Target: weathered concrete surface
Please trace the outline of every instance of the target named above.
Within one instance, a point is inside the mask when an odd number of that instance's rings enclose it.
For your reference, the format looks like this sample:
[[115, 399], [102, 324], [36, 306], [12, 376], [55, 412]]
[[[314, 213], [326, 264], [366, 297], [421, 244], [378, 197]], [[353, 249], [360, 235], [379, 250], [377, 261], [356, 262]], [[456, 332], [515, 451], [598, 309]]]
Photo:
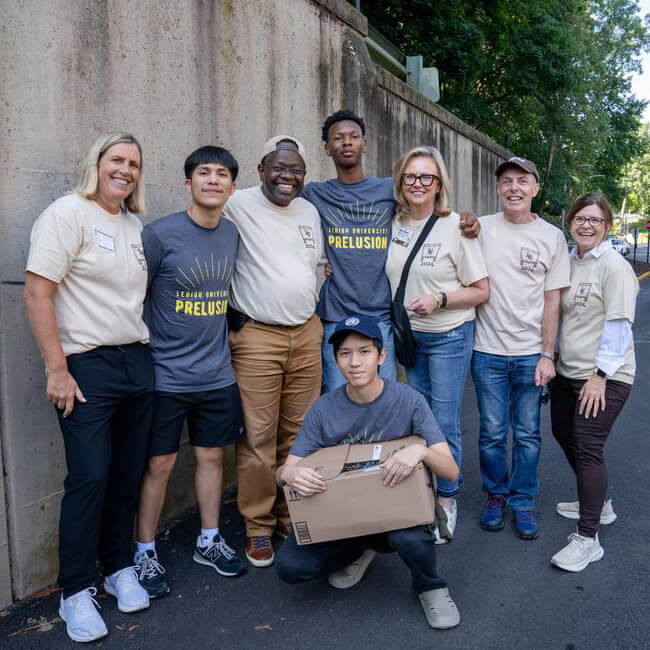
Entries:
[[[360, 38], [367, 32], [365, 19], [343, 0], [198, 0], [182, 3], [165, 0], [54, 0], [43, 3], [6, 0], [0, 30], [0, 99], [2, 103], [0, 141], [0, 400], [2, 447], [13, 593], [18, 599], [52, 582], [56, 575], [57, 518], [65, 469], [61, 441], [54, 413], [44, 396], [45, 380], [43, 367], [29, 331], [21, 295], [31, 225], [42, 209], [72, 186], [81, 160], [97, 135], [108, 130], [130, 130], [141, 140], [145, 153], [143, 170], [148, 196], [146, 221], [187, 205], [182, 176], [183, 158], [195, 147], [211, 142], [231, 148], [243, 166], [238, 185], [244, 187], [257, 181], [255, 169], [263, 141], [276, 133], [291, 132], [306, 144], [309, 178], [331, 177], [331, 163], [322, 153], [320, 126], [327, 114], [346, 105], [366, 114], [371, 144], [367, 172], [389, 173], [392, 161], [405, 149], [423, 142], [438, 143], [447, 157], [456, 189], [454, 208], [486, 212], [496, 207], [491, 173], [504, 151], [391, 77], [375, 69]], [[191, 453], [185, 444], [170, 490], [166, 514], [171, 516], [193, 504]], [[0, 578], [4, 584], [7, 545], [3, 544], [4, 510], [0, 491]], [[0, 605], [10, 591], [0, 588]]]

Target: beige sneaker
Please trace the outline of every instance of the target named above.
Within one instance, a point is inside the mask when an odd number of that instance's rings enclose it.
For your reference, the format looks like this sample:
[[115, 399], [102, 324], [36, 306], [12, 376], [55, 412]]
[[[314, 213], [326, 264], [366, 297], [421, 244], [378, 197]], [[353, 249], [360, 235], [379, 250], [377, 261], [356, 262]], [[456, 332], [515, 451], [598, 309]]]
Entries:
[[604, 555], [604, 551], [599, 542], [597, 533], [594, 538], [585, 537], [576, 532], [569, 535], [568, 539], [569, 543], [551, 558], [551, 563], [556, 566], [564, 570], [572, 572], [580, 572], [592, 562], [600, 560]]
[[331, 573], [328, 577], [328, 583], [333, 587], [339, 589], [347, 589], [357, 584], [363, 577], [369, 565], [376, 555], [376, 551], [370, 549], [366, 549], [359, 559], [342, 569]]
[[432, 590], [419, 594], [419, 599], [425, 614], [428, 623], [432, 628], [439, 629], [447, 629], [455, 627], [460, 624], [460, 617], [458, 609], [455, 603], [451, 597], [448, 588], [441, 588]]
[[[573, 502], [561, 502], [556, 504], [556, 512], [562, 516], [570, 519], [577, 520], [579, 519], [579, 501], [575, 501]], [[605, 525], [612, 524], [617, 518], [617, 516], [613, 510], [611, 499], [608, 499], [603, 506], [600, 517], [600, 524]]]

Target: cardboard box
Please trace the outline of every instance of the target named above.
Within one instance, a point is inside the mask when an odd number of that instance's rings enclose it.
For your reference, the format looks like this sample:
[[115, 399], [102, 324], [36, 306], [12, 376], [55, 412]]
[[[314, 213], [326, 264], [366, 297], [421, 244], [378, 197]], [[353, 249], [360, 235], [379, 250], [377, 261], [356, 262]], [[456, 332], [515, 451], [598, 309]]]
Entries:
[[380, 465], [393, 453], [415, 443], [425, 445], [425, 441], [417, 435], [386, 442], [366, 444], [344, 444], [321, 449], [300, 460], [298, 465], [312, 468], [319, 472], [327, 482], [327, 489], [324, 493], [303, 497], [286, 485], [284, 490], [297, 543], [301, 545], [366, 535], [431, 523], [435, 521], [435, 502], [429, 471], [421, 462], [408, 477], [395, 487], [384, 486], [382, 482], [383, 471]]

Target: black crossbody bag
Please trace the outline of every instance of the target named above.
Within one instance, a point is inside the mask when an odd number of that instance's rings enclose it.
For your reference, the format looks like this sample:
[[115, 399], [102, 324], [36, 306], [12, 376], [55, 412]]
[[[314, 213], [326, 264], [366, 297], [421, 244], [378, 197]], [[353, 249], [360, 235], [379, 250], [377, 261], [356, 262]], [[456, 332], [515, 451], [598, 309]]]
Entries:
[[407, 311], [404, 304], [405, 289], [409, 271], [413, 260], [439, 217], [432, 215], [422, 230], [404, 265], [398, 287], [394, 298], [391, 303], [390, 311], [395, 347], [395, 354], [400, 364], [406, 368], [410, 368], [414, 366], [416, 355], [416, 345]]

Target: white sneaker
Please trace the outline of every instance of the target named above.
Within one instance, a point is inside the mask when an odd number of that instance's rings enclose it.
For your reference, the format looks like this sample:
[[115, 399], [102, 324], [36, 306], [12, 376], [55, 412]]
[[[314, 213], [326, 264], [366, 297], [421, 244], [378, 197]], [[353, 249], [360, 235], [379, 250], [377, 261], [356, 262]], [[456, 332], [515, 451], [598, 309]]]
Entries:
[[108, 632], [105, 623], [97, 610], [98, 604], [94, 598], [97, 592], [96, 588], [90, 587], [65, 599], [61, 595], [59, 611], [59, 616], [66, 624], [66, 630], [69, 637], [75, 642], [90, 642], [106, 636]]
[[419, 599], [425, 614], [428, 623], [432, 628], [439, 629], [447, 629], [455, 627], [460, 624], [460, 615], [457, 607], [450, 595], [448, 587], [424, 592], [419, 594]]
[[149, 607], [149, 596], [147, 591], [141, 585], [136, 571], [137, 567], [131, 566], [118, 571], [111, 575], [106, 577], [104, 583], [104, 588], [107, 593], [117, 598], [119, 610], [126, 613], [138, 611]]
[[597, 533], [594, 538], [584, 537], [576, 532], [569, 535], [568, 539], [569, 543], [551, 558], [551, 563], [564, 570], [574, 572], [580, 572], [592, 562], [600, 560], [604, 555], [604, 551], [599, 542]]
[[[453, 499], [451, 510], [442, 505], [442, 507], [447, 517], [447, 528], [451, 535], [454, 535], [458, 514], [457, 500]], [[445, 544], [450, 541], [446, 538], [440, 537], [438, 527], [434, 529], [435, 544]]]
[[[570, 519], [577, 520], [579, 519], [579, 501], [575, 501], [573, 502], [561, 502], [556, 504], [556, 512], [562, 516]], [[605, 525], [612, 524], [617, 518], [612, 505], [611, 499], [604, 502], [600, 517], [600, 524]]]
[[369, 565], [376, 555], [376, 551], [370, 549], [366, 549], [359, 559], [342, 569], [331, 573], [328, 577], [328, 583], [333, 587], [340, 589], [347, 589], [357, 584], [363, 577]]

